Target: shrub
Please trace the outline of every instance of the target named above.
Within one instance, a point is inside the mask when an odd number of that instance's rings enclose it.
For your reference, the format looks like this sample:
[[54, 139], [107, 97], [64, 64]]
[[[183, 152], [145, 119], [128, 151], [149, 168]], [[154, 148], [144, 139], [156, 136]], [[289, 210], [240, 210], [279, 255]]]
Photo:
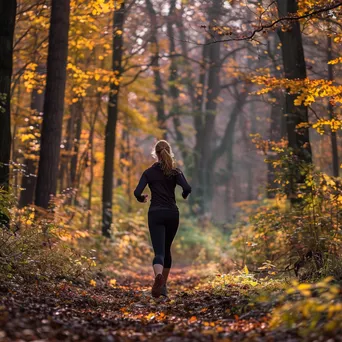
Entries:
[[254, 268], [260, 267], [263, 261], [268, 260], [279, 268], [293, 271], [302, 279], [332, 275], [342, 280], [341, 256], [342, 241], [341, 226], [342, 212], [341, 208], [342, 200], [342, 182], [340, 178], [334, 178], [311, 168], [301, 168], [305, 175], [303, 183], [298, 186], [295, 193], [295, 201], [286, 196], [288, 184], [288, 166], [291, 160], [292, 153], [283, 149], [283, 154], [277, 161], [273, 161], [277, 168], [279, 187], [276, 191], [275, 199], [265, 199], [258, 204], [254, 203], [241, 205], [242, 217], [248, 216], [248, 219], [242, 218], [232, 233], [231, 242], [236, 251], [236, 256], [242, 264], [247, 264]]
[[341, 292], [342, 290], [340, 286], [332, 283], [332, 276], [317, 283], [312, 284], [293, 282], [292, 287], [286, 290], [286, 295], [281, 296], [281, 304], [272, 312], [271, 328], [277, 328], [294, 329], [298, 331], [299, 335], [304, 338], [312, 338], [317, 337], [317, 331], [321, 335], [335, 337], [342, 333], [342, 309]]
[[0, 230], [0, 273], [3, 281], [10, 280], [21, 282], [52, 281], [65, 278], [66, 279], [74, 280], [81, 277], [86, 279], [92, 265], [93, 267], [95, 263], [92, 257], [83, 255], [62, 241], [59, 237], [54, 226], [50, 224], [47, 232], [45, 226], [33, 223], [30, 218], [22, 215], [21, 220], [26, 220], [26, 224], [21, 226], [20, 230], [14, 231], [3, 229]]

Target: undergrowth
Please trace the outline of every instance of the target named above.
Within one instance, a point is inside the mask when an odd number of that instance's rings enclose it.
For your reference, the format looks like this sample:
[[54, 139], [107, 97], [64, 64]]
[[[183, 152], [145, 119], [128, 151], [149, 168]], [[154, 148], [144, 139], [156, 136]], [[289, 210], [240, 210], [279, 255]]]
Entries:
[[27, 283], [52, 282], [64, 279], [73, 281], [80, 280], [87, 280], [90, 276], [90, 270], [95, 264], [94, 258], [89, 253], [81, 254], [81, 253], [62, 241], [58, 235], [58, 229], [52, 223], [47, 227], [41, 223], [36, 224], [22, 216], [20, 220], [26, 220], [26, 223], [21, 225], [20, 230], [0, 229], [0, 275], [3, 282], [12, 281], [19, 283], [23, 282]]
[[[12, 192], [0, 192], [0, 210], [5, 216], [10, 218], [7, 226], [0, 230], [0, 273], [4, 279], [14, 279], [28, 282], [43, 281], [52, 281], [60, 279], [81, 280], [94, 278], [98, 274], [114, 273], [120, 269], [126, 268], [135, 270], [142, 266], [150, 265], [153, 258], [153, 252], [150, 240], [147, 222], [147, 207], [142, 207], [137, 202], [128, 212], [126, 207], [116, 203], [114, 207], [114, 221], [112, 227], [112, 238], [108, 239], [101, 236], [101, 223], [100, 210], [95, 206], [92, 212], [89, 226], [89, 213], [81, 206], [71, 206], [68, 195], [60, 195], [56, 197], [49, 211], [43, 211], [33, 206], [18, 210], [15, 205], [16, 202]], [[211, 224], [199, 225], [197, 220], [184, 214], [181, 218], [180, 227], [173, 248], [173, 257], [175, 262], [184, 266], [194, 264], [204, 264], [221, 260], [222, 251], [226, 245], [225, 238], [219, 229]]]
[[279, 297], [280, 304], [273, 310], [272, 314], [271, 327], [275, 329], [295, 329], [301, 337], [313, 339], [323, 335], [333, 337], [342, 333], [342, 287], [338, 284], [333, 282], [333, 277], [328, 277], [316, 283], [299, 283], [295, 280], [285, 293]]
[[[235, 252], [235, 258], [242, 266], [246, 264], [253, 270], [258, 270], [267, 259], [274, 267], [274, 272], [293, 272], [300, 280], [318, 279], [330, 276], [342, 280], [342, 258], [340, 253], [342, 246], [342, 179], [331, 177], [308, 166], [294, 165], [294, 156], [287, 149], [281, 149], [280, 157], [272, 162], [275, 166], [277, 187], [274, 191], [274, 198], [251, 202], [240, 203], [241, 213], [240, 218], [231, 236], [231, 244]], [[288, 193], [289, 181], [288, 174], [290, 169], [296, 167], [304, 171], [303, 183], [297, 185], [296, 192], [291, 194], [296, 198], [289, 199]]]
[[240, 305], [232, 309], [236, 315], [241, 315], [242, 318], [246, 317], [246, 312], [250, 315], [267, 315], [270, 319], [269, 327], [273, 330], [287, 332], [291, 331], [294, 335], [304, 339], [314, 340], [323, 336], [326, 338], [333, 337], [342, 333], [342, 286], [331, 277], [328, 277], [313, 283], [300, 283], [296, 280], [286, 281], [277, 277], [266, 276], [265, 278], [259, 278], [255, 275], [250, 273], [246, 266], [242, 271], [232, 272], [228, 274], [218, 274], [210, 283], [213, 294], [231, 297], [240, 298]]

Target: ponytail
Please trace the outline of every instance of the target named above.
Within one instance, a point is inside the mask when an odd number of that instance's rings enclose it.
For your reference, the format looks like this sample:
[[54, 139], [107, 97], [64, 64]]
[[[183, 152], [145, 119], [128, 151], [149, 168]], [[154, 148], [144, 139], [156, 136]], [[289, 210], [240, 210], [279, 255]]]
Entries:
[[167, 141], [163, 140], [159, 140], [156, 144], [152, 152], [153, 157], [158, 157], [159, 160], [164, 174], [168, 176], [172, 175], [175, 169], [176, 165], [174, 158], [174, 156], [170, 145]]
[[174, 166], [174, 161], [171, 155], [167, 150], [166, 148], [165, 148], [161, 150], [160, 155], [160, 160], [162, 169], [165, 175], [171, 175], [175, 165]]

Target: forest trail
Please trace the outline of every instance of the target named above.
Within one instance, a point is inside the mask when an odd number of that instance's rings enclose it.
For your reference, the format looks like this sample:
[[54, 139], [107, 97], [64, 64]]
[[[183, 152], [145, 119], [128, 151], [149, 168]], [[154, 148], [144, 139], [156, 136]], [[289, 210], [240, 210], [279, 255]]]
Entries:
[[96, 280], [91, 281], [92, 286], [72, 285], [61, 281], [52, 290], [38, 284], [34, 287], [18, 287], [18, 292], [1, 287], [0, 328], [0, 341], [7, 341], [132, 341], [165, 341], [169, 342], [192, 341], [250, 341], [297, 340], [283, 334], [281, 338], [276, 332], [268, 330], [269, 314], [270, 309], [267, 304], [255, 310], [246, 309], [249, 300], [232, 286], [229, 290], [229, 295], [216, 294], [210, 283], [204, 278], [195, 275], [185, 268], [173, 270], [170, 286], [170, 298], [154, 300], [150, 295], [151, 275], [144, 272], [139, 275], [132, 273], [112, 281], [108, 278], [100, 277]]

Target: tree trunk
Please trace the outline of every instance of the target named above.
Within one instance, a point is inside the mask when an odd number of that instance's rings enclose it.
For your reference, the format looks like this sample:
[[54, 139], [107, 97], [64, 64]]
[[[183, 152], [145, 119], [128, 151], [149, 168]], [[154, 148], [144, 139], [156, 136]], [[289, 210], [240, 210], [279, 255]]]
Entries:
[[35, 204], [40, 207], [47, 209], [52, 195], [53, 197], [56, 193], [58, 169], [60, 156], [60, 148], [64, 107], [64, 101], [66, 78], [66, 71], [68, 51], [68, 39], [70, 6], [70, 0], [52, 0], [49, 40], [47, 67], [47, 79], [44, 106], [44, 111], [42, 127], [40, 156], [36, 191]]
[[203, 205], [204, 189], [203, 185], [200, 181], [202, 172], [201, 168], [202, 144], [204, 124], [204, 120], [203, 115], [206, 92], [207, 65], [208, 61], [207, 60], [208, 56], [209, 46], [204, 44], [202, 51], [202, 59], [199, 73], [199, 78], [198, 82], [196, 86], [194, 111], [193, 115], [194, 127], [196, 131], [195, 140], [195, 145], [193, 155], [193, 161], [192, 180], [193, 188], [192, 195], [189, 199], [192, 208], [195, 208], [196, 214], [203, 214]]
[[[331, 131], [331, 135], [332, 161], [332, 173], [334, 177], [338, 177], [340, 168], [338, 151], [337, 136], [336, 131]], [[328, 44], [327, 57], [328, 61], [332, 60], [333, 58], [332, 45], [332, 39], [329, 35], [328, 40]], [[329, 82], [334, 80], [333, 70], [333, 66], [332, 64], [328, 64], [328, 78]], [[328, 106], [328, 111], [330, 116], [330, 120], [335, 119], [334, 108], [332, 104], [330, 100]]]
[[[14, 124], [11, 123], [11, 126], [13, 126], [11, 135], [13, 138], [11, 144], [11, 159], [13, 163], [17, 164], [18, 159], [19, 157], [19, 153], [18, 149], [16, 145], [16, 139], [18, 124], [18, 120], [20, 109], [19, 102], [14, 113], [11, 109], [11, 121], [13, 120]], [[20, 191], [18, 184], [19, 184], [19, 172], [16, 170], [12, 175], [12, 184], [13, 192], [16, 199], [18, 196], [18, 191]], [[17, 89], [17, 98], [20, 99], [21, 97], [21, 92], [20, 79], [18, 80]], [[11, 178], [11, 171], [9, 177]], [[13, 92], [14, 91], [14, 87], [12, 91]]]
[[16, 0], [0, 1], [0, 188], [8, 189], [9, 183], [9, 167], [11, 148], [10, 100], [11, 82], [13, 63], [13, 44], [15, 23], [16, 11]]
[[[201, 70], [199, 86], [204, 88], [207, 82], [207, 91], [203, 90], [199, 92], [195, 115], [196, 141], [195, 147], [194, 182], [197, 184], [194, 189], [194, 199], [198, 208], [198, 213], [203, 214], [211, 211], [212, 187], [212, 182], [213, 168], [210, 164], [211, 153], [213, 146], [213, 137], [215, 122], [217, 115], [217, 108], [218, 98], [221, 90], [220, 81], [220, 73], [222, 65], [220, 57], [221, 44], [213, 44], [203, 48], [203, 69]], [[218, 21], [222, 11], [223, 3], [221, 0], [214, 0], [208, 11], [208, 16], [209, 24], [215, 26]], [[214, 35], [217, 33], [213, 30], [210, 35]], [[206, 64], [208, 64], [208, 70], [206, 74]], [[203, 108], [205, 113], [201, 115]]]
[[72, 103], [69, 108], [70, 112], [70, 116], [67, 121], [66, 135], [63, 141], [64, 148], [61, 154], [59, 175], [60, 189], [60, 193], [63, 193], [63, 191], [67, 190], [68, 199], [67, 199], [66, 203], [71, 204], [73, 199], [76, 195], [77, 188], [77, 184], [75, 184], [75, 181], [77, 169], [78, 151], [79, 147], [79, 141], [81, 133], [81, 125], [83, 108], [82, 103], [82, 99], [79, 99], [77, 103]]
[[[79, 151], [82, 128], [83, 110], [84, 110], [83, 105], [82, 99], [80, 99], [75, 105], [75, 113], [74, 113], [76, 117], [75, 120], [76, 120], [75, 127], [75, 139], [73, 145], [73, 152], [70, 163], [70, 177], [71, 185], [74, 190], [76, 189], [78, 185], [77, 180], [77, 173], [78, 163]], [[75, 198], [75, 193], [74, 196]]]
[[186, 171], [191, 175], [191, 180], [193, 187], [192, 195], [189, 198], [190, 211], [198, 213], [198, 210], [203, 191], [198, 181], [199, 177], [200, 148], [201, 134], [203, 127], [203, 106], [205, 99], [205, 90], [207, 59], [209, 46], [204, 45], [202, 49], [202, 58], [199, 70], [199, 74], [198, 81], [196, 81], [196, 76], [194, 75], [193, 66], [188, 58], [189, 54], [185, 27], [184, 27], [182, 19], [184, 11], [184, 5], [182, 5], [181, 11], [178, 15], [176, 22], [177, 30], [180, 41], [181, 52], [184, 59], [182, 66], [182, 72], [185, 76], [181, 80], [186, 87], [191, 101], [191, 109], [193, 118], [193, 122], [196, 133], [195, 140], [195, 146], [193, 151], [191, 154], [191, 160], [189, 160]]
[[132, 168], [134, 164], [133, 163], [133, 150], [131, 146], [131, 139], [129, 130], [127, 130], [126, 133], [126, 149], [128, 165], [127, 170], [127, 189], [128, 205], [127, 210], [129, 214], [132, 210], [133, 199], [132, 195], [133, 193], [131, 179], [132, 181]]
[[[229, 190], [230, 188], [234, 170], [234, 151], [235, 129], [238, 117], [246, 103], [247, 98], [249, 94], [250, 87], [249, 86], [245, 89], [239, 91], [239, 95], [236, 99], [234, 106], [229, 114], [229, 120], [226, 126], [224, 134], [218, 147], [212, 150], [211, 158], [209, 162], [210, 168], [214, 169], [219, 158], [225, 155], [227, 156], [225, 173], [220, 177], [219, 181], [216, 180], [216, 183], [222, 184], [226, 184], [227, 188], [225, 195], [226, 199], [230, 199]], [[228, 220], [229, 208], [227, 207], [226, 215]], [[211, 187], [214, 188], [215, 184], [211, 184]], [[227, 204], [230, 202], [226, 202]]]
[[175, 14], [176, 6], [176, 0], [171, 0], [170, 4], [170, 8], [168, 17], [167, 28], [169, 40], [169, 52], [171, 60], [170, 59], [169, 76], [169, 94], [172, 102], [170, 112], [170, 117], [172, 117], [174, 127], [176, 136], [176, 141], [182, 155], [183, 162], [187, 159], [187, 155], [188, 155], [184, 141], [184, 137], [180, 129], [181, 125], [180, 116], [180, 112], [181, 108], [179, 102], [179, 90], [177, 84], [179, 82], [178, 75], [178, 62], [177, 58], [173, 57], [176, 53], [175, 37], [174, 32], [173, 26], [176, 20], [176, 12]]
[[[284, 97], [281, 91], [277, 90], [271, 92], [270, 97], [274, 100], [271, 104], [270, 123], [269, 134], [269, 138], [271, 141], [278, 142], [286, 136], [286, 118], [283, 112], [283, 109], [285, 105]], [[276, 178], [276, 171], [273, 163], [278, 157], [275, 153], [273, 154], [270, 152], [267, 157], [268, 161], [267, 168], [268, 166], [267, 177], [267, 197], [271, 199], [275, 197], [276, 193], [276, 189], [279, 189], [279, 184], [275, 182]], [[277, 53], [277, 47], [279, 44], [279, 38], [276, 34], [272, 35], [268, 41], [268, 55], [271, 59], [273, 63], [274, 72], [275, 76], [279, 78], [282, 77], [282, 71], [278, 70], [279, 64], [278, 60], [275, 56]]]
[[[269, 136], [270, 141], [279, 142], [285, 135], [284, 128], [283, 119], [285, 119], [282, 110], [285, 104], [282, 94], [277, 91], [271, 92], [271, 97], [276, 100], [271, 106], [270, 121], [271, 121], [270, 125]], [[267, 168], [268, 166], [267, 177], [267, 197], [271, 199], [271, 198], [275, 198], [276, 190], [279, 186], [276, 182], [276, 171], [272, 163], [278, 156], [270, 154], [267, 157], [268, 161]]]
[[76, 103], [70, 104], [70, 116], [67, 121], [66, 134], [64, 140], [63, 138], [63, 143], [64, 147], [61, 153], [60, 160], [60, 193], [62, 193], [66, 188], [69, 189], [72, 187], [71, 178], [71, 174], [70, 169], [73, 150], [75, 131], [75, 123], [77, 112], [77, 108]]
[[[292, 95], [287, 92], [285, 102], [284, 111], [286, 115], [288, 143], [293, 152], [294, 158], [293, 157], [294, 164], [291, 168], [289, 179], [288, 196], [293, 203], [297, 202], [297, 196], [298, 186], [304, 182], [305, 176], [301, 170], [299, 164], [310, 165], [312, 162], [312, 155], [309, 137], [309, 132], [308, 128], [297, 129], [297, 125], [308, 122], [308, 111], [307, 107], [303, 105], [299, 106], [294, 106], [294, 101], [297, 95]], [[298, 21], [292, 21], [288, 23], [289, 27], [286, 31], [278, 30], [278, 34], [282, 44], [282, 53], [285, 78], [290, 79], [303, 79], [307, 78], [306, 69], [300, 24]], [[277, 0], [279, 16], [291, 16], [297, 12], [298, 6], [296, 0]]]
[[150, 47], [152, 55], [151, 60], [151, 64], [154, 76], [155, 93], [157, 97], [155, 104], [157, 112], [157, 118], [160, 128], [164, 130], [164, 134], [163, 138], [165, 139], [167, 138], [166, 127], [166, 119], [164, 97], [164, 92], [163, 83], [160, 71], [159, 54], [158, 30], [156, 13], [150, 0], [146, 0], [146, 6], [148, 13], [150, 19], [151, 27]]
[[[25, 167], [26, 165], [25, 173], [22, 177], [21, 188], [24, 189], [20, 191], [19, 209], [34, 203], [34, 195], [36, 186], [36, 182], [37, 162], [34, 157], [35, 157], [39, 154], [29, 150], [28, 152], [34, 154], [33, 158], [27, 157], [24, 162]], [[39, 114], [43, 112], [44, 100], [44, 93], [38, 94], [37, 90], [33, 90], [32, 95], [31, 103], [31, 107], [33, 119], [31, 122], [29, 120], [29, 126], [33, 125], [37, 125], [37, 118]]]
[[[11, 118], [10, 103], [11, 81], [13, 65], [13, 45], [16, 9], [16, 0], [0, 1], [0, 188], [8, 190], [9, 186], [9, 168], [11, 149]], [[0, 225], [9, 226], [9, 217], [8, 217], [0, 211]]]
[[98, 115], [100, 111], [101, 105], [101, 98], [99, 93], [97, 100], [98, 104], [93, 116], [91, 114], [90, 117], [89, 123], [90, 125], [90, 129], [88, 141], [90, 158], [90, 173], [88, 197], [87, 216], [87, 227], [88, 231], [91, 227], [92, 221], [92, 198], [93, 192], [94, 170], [94, 166], [95, 162], [94, 153], [94, 141], [95, 127], [97, 120]]
[[[112, 213], [113, 195], [113, 186], [114, 158], [115, 154], [116, 132], [118, 113], [118, 104], [120, 87], [120, 83], [111, 83], [111, 90], [109, 98], [108, 111], [108, 115], [105, 132], [105, 155], [103, 180], [102, 199], [102, 233], [104, 236], [109, 238], [111, 235], [111, 226], [113, 219]], [[114, 11], [113, 38], [113, 50], [112, 65], [113, 71], [116, 73], [118, 80], [122, 74], [123, 39], [123, 31], [125, 11], [125, 3], [123, 2], [120, 9]]]
[[210, 165], [210, 161], [213, 145], [213, 136], [215, 125], [215, 120], [217, 116], [217, 108], [218, 98], [221, 89], [220, 84], [220, 72], [221, 68], [220, 51], [221, 44], [215, 44], [211, 48], [209, 55], [208, 89], [205, 118], [205, 126], [202, 137], [203, 141], [202, 148], [201, 167], [200, 165], [202, 179], [200, 180], [203, 186], [204, 191], [203, 204], [204, 212], [211, 212], [212, 188], [212, 184], [214, 168]]
[[195, 92], [196, 84], [192, 65], [188, 59], [189, 54], [187, 41], [186, 30], [183, 23], [183, 15], [184, 9], [182, 4], [182, 11], [177, 14], [176, 24], [179, 37], [181, 51], [183, 59], [182, 62], [183, 67], [182, 71], [184, 72], [184, 77], [182, 76], [181, 80], [182, 84], [183, 84], [187, 87], [189, 96], [191, 101], [191, 108], [194, 112], [196, 105], [196, 96]]

